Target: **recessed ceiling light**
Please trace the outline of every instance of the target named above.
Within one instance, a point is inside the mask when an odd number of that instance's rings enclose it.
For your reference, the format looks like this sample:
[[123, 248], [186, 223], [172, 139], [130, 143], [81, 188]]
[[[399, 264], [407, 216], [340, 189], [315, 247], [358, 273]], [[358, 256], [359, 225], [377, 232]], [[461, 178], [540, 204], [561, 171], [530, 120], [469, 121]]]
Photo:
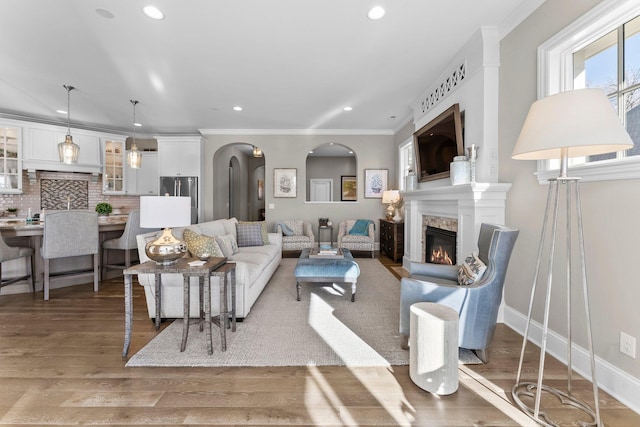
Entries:
[[240, 106], [236, 106], [232, 108], [234, 109], [233, 110], [237, 111], [241, 111], [244, 109]]
[[134, 123], [134, 126], [139, 127], [141, 127], [143, 125], [139, 123]]
[[310, 151], [307, 153], [312, 154], [315, 152], [313, 150], [308, 150]]
[[149, 6], [146, 6], [142, 9], [144, 14], [150, 18], [156, 20], [163, 20], [164, 18], [164, 14], [156, 7], [152, 5], [147, 5]]
[[60, 110], [56, 110], [57, 113], [66, 115], [68, 113], [66, 112], [68, 111], [64, 110], [58, 109]]
[[372, 8], [371, 8], [368, 13], [367, 15], [369, 19], [374, 20], [378, 20], [384, 17], [385, 13], [386, 13], [385, 9], [380, 6], [376, 6]]
[[352, 111], [353, 108], [349, 106], [347, 106], [342, 109], [345, 111]]
[[114, 18], [114, 15], [109, 10], [102, 8], [98, 8], [94, 11], [96, 11], [96, 13], [104, 18], [110, 19]]

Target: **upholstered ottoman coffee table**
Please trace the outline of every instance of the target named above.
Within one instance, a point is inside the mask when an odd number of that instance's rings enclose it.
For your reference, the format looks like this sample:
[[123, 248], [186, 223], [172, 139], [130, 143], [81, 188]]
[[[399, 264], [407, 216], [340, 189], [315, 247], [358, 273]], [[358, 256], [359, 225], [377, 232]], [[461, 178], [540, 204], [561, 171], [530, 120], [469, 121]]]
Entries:
[[341, 255], [335, 256], [310, 256], [311, 249], [304, 249], [299, 258], [295, 269], [297, 300], [300, 301], [300, 291], [303, 282], [318, 283], [351, 283], [352, 294], [350, 300], [355, 302], [356, 286], [360, 271], [358, 264], [355, 262], [351, 253], [348, 249], [342, 249]]

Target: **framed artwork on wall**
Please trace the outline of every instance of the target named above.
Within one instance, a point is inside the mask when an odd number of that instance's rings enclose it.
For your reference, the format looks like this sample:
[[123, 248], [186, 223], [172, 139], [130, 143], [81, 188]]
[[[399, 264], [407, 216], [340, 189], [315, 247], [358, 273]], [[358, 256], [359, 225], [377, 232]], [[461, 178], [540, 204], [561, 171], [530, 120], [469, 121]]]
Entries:
[[341, 201], [357, 201], [357, 176], [341, 176]]
[[382, 198], [383, 191], [387, 190], [388, 176], [388, 169], [365, 169], [365, 198]]
[[297, 197], [296, 176], [297, 172], [296, 168], [283, 169], [278, 168], [274, 170], [274, 197], [283, 198], [293, 198]]

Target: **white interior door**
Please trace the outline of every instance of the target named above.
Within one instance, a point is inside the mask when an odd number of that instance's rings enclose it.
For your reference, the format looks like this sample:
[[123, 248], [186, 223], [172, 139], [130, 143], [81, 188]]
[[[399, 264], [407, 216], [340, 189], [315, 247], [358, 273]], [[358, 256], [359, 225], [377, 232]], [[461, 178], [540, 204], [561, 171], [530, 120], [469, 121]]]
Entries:
[[333, 195], [333, 179], [310, 179], [310, 201], [332, 201]]

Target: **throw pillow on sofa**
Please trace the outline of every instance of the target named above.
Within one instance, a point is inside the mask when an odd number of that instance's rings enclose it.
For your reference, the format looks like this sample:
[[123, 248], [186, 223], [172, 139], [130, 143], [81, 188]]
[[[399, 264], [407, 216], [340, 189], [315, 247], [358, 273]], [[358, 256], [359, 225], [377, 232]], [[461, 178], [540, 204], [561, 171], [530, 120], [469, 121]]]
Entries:
[[[263, 245], [268, 245], [269, 243], [268, 232], [267, 228], [266, 221], [239, 221], [238, 225], [239, 224], [256, 224], [260, 225], [261, 235]], [[238, 244], [239, 242], [239, 237], [238, 239]]]
[[232, 234], [228, 234], [224, 235], [215, 237], [215, 241], [217, 242], [225, 257], [229, 258], [234, 254], [238, 252], [238, 246], [236, 241]]
[[215, 238], [199, 234], [189, 229], [185, 229], [183, 235], [184, 240], [187, 244], [188, 249], [191, 254], [196, 257], [201, 257], [207, 255], [214, 257], [224, 257], [223, 253], [216, 241]]
[[483, 261], [478, 258], [476, 254], [472, 254], [467, 257], [462, 265], [460, 266], [458, 274], [458, 279], [459, 285], [463, 286], [467, 286], [472, 285], [478, 280], [482, 277], [487, 268]]
[[264, 244], [262, 234], [262, 228], [260, 224], [256, 223], [237, 223], [236, 226], [237, 243], [238, 247], [259, 246], [263, 246]]

